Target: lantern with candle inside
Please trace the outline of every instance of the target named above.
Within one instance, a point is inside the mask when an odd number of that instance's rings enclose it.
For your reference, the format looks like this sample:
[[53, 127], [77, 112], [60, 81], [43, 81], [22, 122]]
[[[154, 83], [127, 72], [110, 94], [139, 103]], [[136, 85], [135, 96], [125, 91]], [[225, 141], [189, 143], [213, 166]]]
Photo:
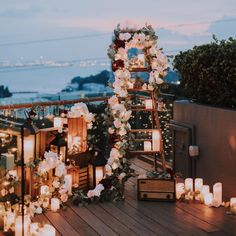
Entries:
[[70, 155], [75, 155], [81, 152], [85, 152], [87, 148], [87, 124], [84, 119], [83, 117], [74, 117], [72, 118], [68, 118], [68, 147]]
[[180, 199], [182, 194], [184, 194], [185, 190], [184, 183], [176, 183], [176, 199]]
[[153, 109], [153, 103], [152, 99], [145, 99], [145, 108], [148, 109]]
[[92, 158], [91, 163], [89, 165], [89, 187], [93, 189], [103, 178], [105, 174], [105, 166], [107, 162], [107, 161], [102, 154], [100, 154]]
[[65, 138], [65, 134], [63, 131], [62, 133], [58, 132], [55, 137], [50, 143], [50, 150], [56, 153], [60, 156], [61, 154], [62, 160], [62, 161], [67, 162], [67, 154], [68, 150], [67, 146], [67, 142]]

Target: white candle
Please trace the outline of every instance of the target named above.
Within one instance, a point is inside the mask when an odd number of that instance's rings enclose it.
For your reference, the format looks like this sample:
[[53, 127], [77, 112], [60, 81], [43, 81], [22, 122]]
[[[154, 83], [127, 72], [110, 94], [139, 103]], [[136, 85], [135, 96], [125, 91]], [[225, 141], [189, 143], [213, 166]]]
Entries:
[[13, 228], [15, 221], [15, 213], [14, 213], [9, 210], [8, 210], [5, 215], [4, 218], [4, 230], [5, 232], [9, 230], [9, 229], [13, 229]]
[[160, 147], [161, 139], [160, 131], [158, 130], [153, 130], [152, 135], [152, 139], [153, 151], [160, 151]]
[[191, 178], [186, 178], [185, 181], [185, 188], [188, 192], [190, 190], [192, 193], [193, 189], [193, 179]]
[[203, 179], [201, 178], [196, 178], [195, 181], [194, 185], [195, 189], [195, 192], [198, 191], [200, 192], [202, 188], [203, 184]]
[[236, 207], [236, 197], [232, 197], [231, 199], [230, 197], [230, 207]]
[[46, 224], [41, 228], [40, 227], [39, 234], [37, 235], [44, 236], [54, 236], [56, 235], [56, 231], [54, 227], [52, 225]]
[[[22, 236], [22, 216], [17, 216], [15, 222], [15, 236]], [[25, 215], [24, 218], [24, 236], [27, 236], [29, 232], [30, 223], [30, 219], [28, 215]]]
[[184, 185], [184, 183], [177, 183], [176, 186], [176, 199], [180, 199], [181, 195], [185, 192]]
[[153, 109], [153, 104], [152, 99], [145, 99], [145, 108], [148, 109]]
[[52, 198], [51, 201], [51, 209], [52, 211], [56, 211], [60, 209], [60, 200], [57, 198]]
[[68, 194], [72, 194], [72, 175], [71, 174], [67, 174], [66, 176], [65, 174], [65, 184], [68, 190]]
[[24, 137], [24, 163], [26, 164], [32, 161], [33, 161], [34, 157], [34, 136], [32, 135], [28, 135], [30, 136]]
[[62, 128], [63, 126], [63, 118], [59, 117], [54, 117], [53, 122], [54, 129], [55, 128]]
[[204, 200], [206, 193], [207, 195], [210, 191], [209, 185], [203, 185], [201, 191], [201, 198]]
[[49, 186], [45, 185], [42, 185], [40, 188], [40, 194], [43, 195], [48, 195], [49, 193]]
[[149, 141], [144, 141], [144, 151], [151, 151], [152, 149], [152, 143]]
[[211, 193], [207, 193], [204, 197], [204, 201], [205, 205], [210, 206], [212, 205], [213, 198], [213, 194]]
[[30, 235], [38, 235], [38, 232], [37, 232], [39, 229], [39, 223], [31, 223], [30, 226]]
[[222, 204], [222, 183], [219, 182], [213, 185], [213, 197], [214, 201], [220, 205]]

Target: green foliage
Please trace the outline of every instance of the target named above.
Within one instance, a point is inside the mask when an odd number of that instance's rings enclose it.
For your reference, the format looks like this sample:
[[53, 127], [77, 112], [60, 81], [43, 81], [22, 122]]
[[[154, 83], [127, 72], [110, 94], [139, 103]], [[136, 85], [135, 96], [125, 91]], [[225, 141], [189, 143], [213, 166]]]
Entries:
[[213, 36], [214, 41], [209, 44], [194, 47], [193, 49], [183, 52], [177, 55], [174, 60], [174, 68], [179, 71], [182, 77], [180, 86], [184, 89], [186, 97], [200, 103], [223, 107], [235, 108], [236, 106], [236, 40], [232, 38], [225, 40], [219, 41]]
[[12, 95], [13, 94], [9, 91], [8, 87], [4, 87], [2, 84], [0, 87], [0, 98], [11, 97]]

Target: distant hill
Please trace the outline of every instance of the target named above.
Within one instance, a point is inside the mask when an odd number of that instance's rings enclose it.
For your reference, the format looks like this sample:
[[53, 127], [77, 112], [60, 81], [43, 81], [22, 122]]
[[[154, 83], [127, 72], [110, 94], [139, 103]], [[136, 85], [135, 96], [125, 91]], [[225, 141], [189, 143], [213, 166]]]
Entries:
[[83, 90], [83, 85], [86, 84], [94, 83], [101, 84], [107, 87], [110, 76], [110, 72], [106, 70], [105, 70], [100, 73], [96, 75], [92, 75], [87, 77], [82, 77], [78, 76], [73, 78], [70, 83], [66, 88], [61, 91], [63, 92], [67, 92]]
[[0, 85], [0, 98], [11, 97], [12, 95], [13, 94], [9, 91], [8, 87], [4, 87], [3, 85]]

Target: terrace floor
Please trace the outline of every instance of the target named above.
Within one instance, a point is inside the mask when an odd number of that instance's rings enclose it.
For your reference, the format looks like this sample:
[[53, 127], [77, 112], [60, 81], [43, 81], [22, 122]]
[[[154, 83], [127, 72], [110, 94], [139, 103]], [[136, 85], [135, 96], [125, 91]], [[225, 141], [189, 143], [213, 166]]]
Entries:
[[[149, 235], [147, 236], [156, 235], [197, 235], [195, 236], [208, 235], [216, 236], [223, 235], [236, 235], [236, 216], [227, 215], [225, 208], [210, 208], [201, 204], [195, 203], [188, 204], [184, 203], [142, 202], [144, 201], [137, 201], [136, 184], [136, 179], [132, 177], [126, 184], [125, 193], [126, 201], [117, 203], [110, 203], [92, 204], [82, 208], [71, 205], [68, 206], [67, 210], [56, 213], [49, 212], [43, 215], [39, 215], [34, 218], [34, 221], [53, 224], [57, 231], [57, 235], [71, 236], [80, 235], [92, 236], [93, 235], [105, 235], [109, 236], [116, 235]], [[145, 173], [147, 169], [151, 170], [151, 166], [137, 159], [132, 159], [133, 167], [140, 173]]]

